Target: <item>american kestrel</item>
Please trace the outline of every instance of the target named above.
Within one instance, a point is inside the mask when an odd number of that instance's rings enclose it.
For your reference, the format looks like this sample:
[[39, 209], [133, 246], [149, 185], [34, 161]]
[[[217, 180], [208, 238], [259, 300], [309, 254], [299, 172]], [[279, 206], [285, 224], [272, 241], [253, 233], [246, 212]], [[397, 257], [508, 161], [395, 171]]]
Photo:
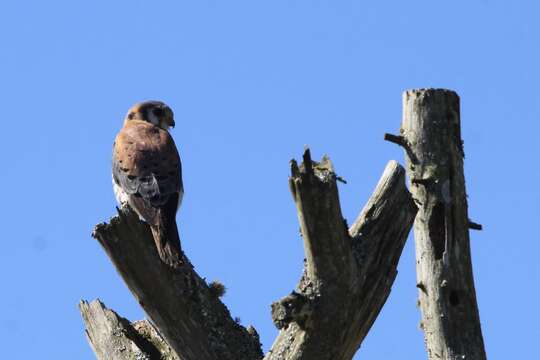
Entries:
[[139, 216], [143, 220], [150, 225], [154, 239], [159, 255], [164, 262], [174, 268], [181, 264], [182, 255], [175, 216], [183, 197], [183, 185], [181, 173], [181, 163], [178, 151], [168, 129], [175, 126], [172, 109], [161, 101], [146, 101], [135, 105], [129, 110], [125, 118], [123, 127], [118, 134], [113, 146], [112, 172], [114, 193], [118, 202], [122, 205], [128, 204]]

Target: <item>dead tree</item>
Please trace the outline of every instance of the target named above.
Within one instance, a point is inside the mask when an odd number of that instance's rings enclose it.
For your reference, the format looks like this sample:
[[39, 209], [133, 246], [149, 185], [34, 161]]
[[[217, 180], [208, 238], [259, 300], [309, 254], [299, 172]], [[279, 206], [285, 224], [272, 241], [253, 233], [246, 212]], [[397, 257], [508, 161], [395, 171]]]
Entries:
[[[341, 213], [337, 185], [337, 176], [329, 159], [324, 157], [321, 162], [313, 162], [307, 149], [299, 166], [293, 159], [291, 163], [290, 189], [296, 204], [305, 250], [304, 272], [295, 291], [272, 304], [271, 315], [280, 332], [270, 351], [263, 358], [267, 360], [316, 360], [320, 359], [347, 360], [351, 359], [371, 327], [388, 296], [397, 273], [397, 265], [406, 239], [416, 215], [417, 209], [405, 185], [405, 170], [393, 160], [389, 163], [373, 194], [353, 225], [349, 229]], [[148, 359], [215, 360], [262, 359], [263, 355], [257, 333], [253, 327], [246, 329], [231, 318], [230, 313], [219, 299], [219, 289], [208, 285], [195, 271], [185, 255], [182, 267], [175, 272], [161, 262], [156, 250], [150, 229], [128, 208], [123, 208], [109, 223], [97, 225], [93, 234], [102, 246], [132, 293], [146, 313], [149, 319], [132, 324], [105, 307], [98, 299], [90, 303], [83, 301], [79, 305], [86, 327], [86, 335], [97, 357], [104, 360]]]
[[460, 105], [458, 95], [452, 91], [441, 89], [407, 90], [403, 95], [403, 118], [399, 136], [386, 134], [385, 138], [402, 146], [406, 154], [407, 173], [410, 181], [410, 190], [419, 209], [414, 225], [416, 249], [417, 286], [419, 290], [419, 300], [422, 317], [421, 326], [424, 332], [429, 359], [455, 360], [462, 359], [482, 360], [486, 359], [473, 278], [469, 239], [469, 229], [481, 230], [481, 226], [469, 220], [463, 166], [464, 151], [460, 128]]
[[389, 163], [373, 194], [353, 225], [349, 229], [341, 213], [335, 172], [329, 159], [324, 156], [321, 162], [313, 161], [307, 149], [301, 165], [291, 161], [290, 189], [296, 204], [305, 251], [304, 272], [295, 290], [271, 306], [271, 317], [280, 332], [269, 352], [263, 356], [256, 330], [250, 326], [247, 330], [232, 319], [227, 309], [219, 299], [219, 286], [208, 284], [196, 273], [184, 254], [183, 266], [174, 271], [160, 261], [150, 230], [128, 207], [123, 209], [107, 224], [97, 225], [93, 235], [100, 243], [150, 320], [131, 323], [105, 307], [99, 300], [80, 303], [89, 341], [99, 359], [255, 360], [351, 360], [386, 301], [397, 273], [397, 265], [408, 233], [414, 220], [417, 264], [417, 285], [429, 360], [482, 360], [486, 358], [476, 302], [469, 243], [469, 228], [482, 229], [468, 218], [463, 169], [463, 145], [460, 133], [459, 97], [451, 90], [408, 90], [403, 97], [404, 112], [400, 135], [386, 134], [385, 139], [405, 148], [412, 197], [405, 185], [405, 170], [394, 161]]

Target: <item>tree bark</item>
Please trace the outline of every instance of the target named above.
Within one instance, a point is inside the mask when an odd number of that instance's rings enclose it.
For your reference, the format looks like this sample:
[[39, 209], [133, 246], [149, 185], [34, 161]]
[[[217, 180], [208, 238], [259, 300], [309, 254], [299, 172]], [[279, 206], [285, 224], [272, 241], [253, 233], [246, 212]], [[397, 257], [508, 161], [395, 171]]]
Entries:
[[100, 224], [95, 229], [93, 235], [100, 243], [136, 299], [171, 347], [182, 360], [246, 359], [260, 359], [262, 355], [259, 341], [243, 327], [232, 319], [228, 310], [206, 283], [194, 270], [187, 257], [183, 256], [183, 265], [175, 271], [162, 262], [157, 252], [149, 226], [140, 220], [128, 206], [119, 211], [119, 216], [112, 219], [109, 224]]
[[[296, 291], [272, 305], [272, 319], [281, 330], [270, 352], [265, 356], [266, 360], [291, 359], [351, 359], [369, 330], [388, 296], [397, 273], [396, 267], [417, 210], [405, 184], [405, 170], [394, 161], [389, 163], [371, 198], [351, 228], [347, 230], [347, 225], [341, 214], [335, 172], [329, 159], [325, 158], [319, 163], [312, 161], [307, 149], [302, 163], [299, 167], [294, 160], [291, 165], [292, 173], [289, 182], [297, 208], [306, 253], [305, 270]], [[93, 235], [100, 243], [131, 291], [155, 326], [154, 337], [167, 340], [160, 344], [170, 345], [180, 360], [236, 359], [259, 359], [263, 357], [257, 333], [253, 328], [245, 329], [234, 321], [218, 297], [220, 291], [207, 285], [194, 270], [187, 257], [183, 256], [183, 266], [175, 273], [159, 259], [148, 225], [140, 221], [133, 211], [125, 208], [107, 224], [98, 224]], [[125, 357], [105, 357], [109, 354], [120, 354], [123, 347], [143, 351], [144, 346], [129, 336], [119, 339], [117, 328], [121, 323], [122, 334], [133, 334], [128, 323], [97, 301], [90, 304], [83, 302], [80, 307], [86, 324], [89, 341], [100, 359], [134, 359], [124, 350]]]
[[325, 157], [321, 163], [311, 162], [309, 151], [305, 152], [303, 164], [299, 167], [292, 161], [292, 174], [290, 178], [291, 191], [297, 207], [306, 256], [304, 273], [295, 291], [272, 305], [272, 317], [280, 332], [265, 360], [317, 360], [321, 359], [347, 360], [353, 357], [377, 316], [388, 296], [397, 273], [397, 264], [417, 210], [405, 185], [405, 173], [403, 168], [393, 161], [389, 163], [371, 198], [349, 230], [341, 214], [335, 174], [330, 161]]
[[429, 359], [466, 359], [481, 360], [486, 358], [477, 305], [472, 269], [469, 239], [469, 228], [481, 229], [480, 225], [470, 222], [468, 218], [463, 165], [464, 153], [460, 130], [460, 107], [458, 95], [452, 91], [441, 89], [407, 90], [403, 95], [403, 118], [400, 136], [387, 135], [385, 139], [399, 144], [405, 148], [408, 175], [410, 179], [410, 189], [419, 209], [414, 225], [417, 267], [417, 283], [422, 320], [421, 325], [424, 332]]
[[122, 360], [129, 359], [152, 360], [180, 360], [153, 326], [148, 322], [143, 320], [132, 324], [127, 320], [117, 315], [114, 311], [107, 309], [103, 303], [98, 300], [89, 303], [85, 301], [80, 301], [79, 308], [87, 327], [86, 334], [89, 342], [99, 360]]

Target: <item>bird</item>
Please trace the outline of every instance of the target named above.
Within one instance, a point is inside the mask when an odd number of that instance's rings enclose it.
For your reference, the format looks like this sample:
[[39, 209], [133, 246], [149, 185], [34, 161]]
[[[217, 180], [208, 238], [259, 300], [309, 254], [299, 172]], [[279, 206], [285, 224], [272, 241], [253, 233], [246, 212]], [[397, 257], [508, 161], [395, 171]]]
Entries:
[[121, 207], [128, 205], [137, 213], [140, 219], [147, 223], [150, 227], [158, 254], [162, 261], [167, 265], [173, 268], [178, 268], [183, 264], [182, 253], [176, 220], [176, 214], [181, 204], [184, 193], [182, 177], [182, 166], [178, 150], [169, 130], [175, 126], [174, 115], [172, 109], [162, 101], [149, 100], [135, 104], [128, 111], [124, 119], [123, 126], [114, 140], [112, 160], [112, 178], [114, 194]]

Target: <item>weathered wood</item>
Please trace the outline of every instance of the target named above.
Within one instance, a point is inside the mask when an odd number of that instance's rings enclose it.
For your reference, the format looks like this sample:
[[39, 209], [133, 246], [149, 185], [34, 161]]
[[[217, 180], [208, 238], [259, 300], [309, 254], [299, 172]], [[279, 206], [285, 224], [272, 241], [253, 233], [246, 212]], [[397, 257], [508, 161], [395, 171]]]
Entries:
[[[405, 185], [405, 170], [394, 161], [389, 163], [374, 193], [349, 231], [341, 213], [336, 182], [341, 179], [334, 172], [330, 160], [325, 157], [321, 163], [313, 162], [307, 149], [302, 166], [291, 163], [292, 173], [289, 183], [296, 204], [303, 235], [306, 254], [305, 272], [296, 290], [272, 306], [272, 318], [281, 331], [265, 360], [320, 359], [347, 360], [352, 358], [366, 335], [386, 300], [397, 273], [396, 267], [417, 210]], [[154, 359], [157, 351], [165, 360], [174, 349], [175, 356], [183, 360], [244, 359], [249, 360], [262, 358], [258, 334], [252, 327], [245, 329], [232, 319], [227, 309], [218, 298], [222, 291], [222, 286], [209, 287], [193, 269], [187, 257], [183, 256], [183, 265], [174, 271], [160, 260], [148, 225], [140, 221], [135, 213], [128, 208], [122, 208], [109, 224], [98, 224], [93, 235], [101, 244], [118, 271], [155, 326], [146, 321], [130, 324], [97, 301], [90, 304], [83, 302], [80, 307], [86, 324], [89, 340], [99, 359]]]
[[297, 207], [306, 256], [304, 273], [295, 291], [272, 305], [272, 316], [275, 324], [281, 331], [264, 360], [320, 360], [324, 359], [341, 360], [352, 359], [389, 295], [391, 287], [397, 273], [397, 264], [417, 210], [405, 185], [405, 170], [394, 161], [389, 163], [372, 196], [354, 224], [349, 231], [341, 214], [335, 172], [329, 159], [325, 157], [319, 164], [311, 160], [310, 153], [306, 150], [301, 167], [293, 159], [291, 166], [290, 188]]
[[258, 339], [232, 319], [228, 310], [206, 283], [194, 270], [188, 259], [184, 256], [182, 266], [174, 272], [161, 261], [157, 252], [149, 226], [141, 221], [133, 211], [127, 207], [120, 210], [118, 216], [111, 219], [110, 224], [100, 224], [95, 229], [93, 235], [100, 243], [134, 296], [168, 343], [182, 360], [205, 360], [226, 359], [235, 360], [244, 359], [249, 360], [262, 358], [262, 353]]
[[99, 360], [131, 360], [135, 359], [144, 360], [179, 360], [154, 327], [146, 321], [142, 321], [132, 324], [127, 320], [119, 316], [113, 311], [107, 308], [98, 299], [90, 303], [83, 301], [80, 302], [79, 307], [85, 323], [87, 338], [96, 355]]
[[417, 266], [417, 284], [422, 315], [422, 326], [430, 359], [461, 359], [481, 360], [486, 358], [480, 324], [473, 278], [469, 239], [469, 228], [471, 224], [468, 219], [463, 164], [464, 151], [460, 131], [460, 107], [458, 95], [452, 91], [441, 89], [407, 90], [403, 95], [403, 119], [401, 127], [401, 137], [404, 141], [402, 145], [406, 149], [407, 171], [411, 185], [410, 189], [416, 202], [420, 207], [414, 226]]

